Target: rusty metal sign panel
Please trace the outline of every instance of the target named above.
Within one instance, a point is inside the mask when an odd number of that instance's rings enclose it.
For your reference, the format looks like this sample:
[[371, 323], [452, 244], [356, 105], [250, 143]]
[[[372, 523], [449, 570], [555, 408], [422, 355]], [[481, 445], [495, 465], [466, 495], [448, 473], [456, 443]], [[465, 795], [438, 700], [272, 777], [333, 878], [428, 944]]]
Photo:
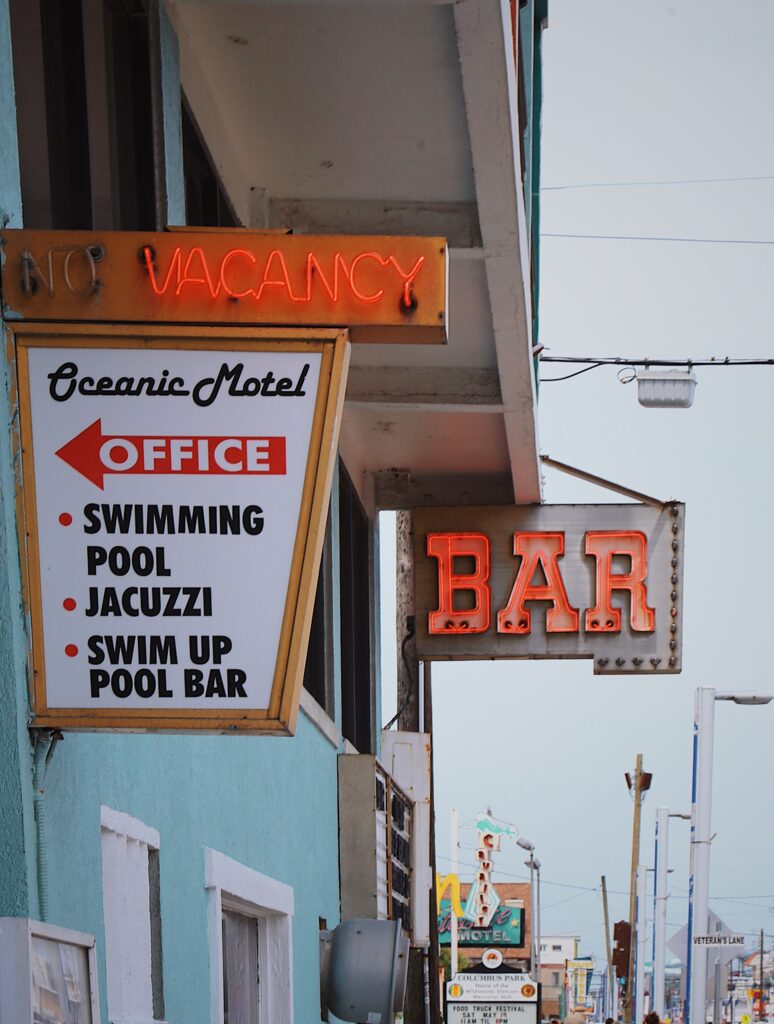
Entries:
[[617, 674], [676, 673], [681, 671], [684, 505], [673, 501], [662, 508], [641, 504], [629, 504], [424, 508], [414, 510], [416, 626], [418, 656], [428, 660], [542, 659], [593, 658], [594, 673]]
[[177, 230], [162, 232], [92, 232], [3, 230], [2, 295], [7, 317], [23, 320], [264, 326], [347, 327], [352, 342], [443, 343], [447, 340], [447, 246], [444, 238], [400, 236], [296, 236], [272, 232]]

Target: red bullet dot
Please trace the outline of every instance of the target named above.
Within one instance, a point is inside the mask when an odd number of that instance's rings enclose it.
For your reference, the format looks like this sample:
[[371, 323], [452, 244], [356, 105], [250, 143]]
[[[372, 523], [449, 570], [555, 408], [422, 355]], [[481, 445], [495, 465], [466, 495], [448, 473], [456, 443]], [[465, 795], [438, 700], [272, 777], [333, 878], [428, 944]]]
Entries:
[[72, 515], [66, 512], [59, 515], [59, 520], [60, 524], [64, 526], [69, 526], [72, 522]]
[[68, 644], [65, 648], [65, 654], [69, 657], [73, 657], [77, 656], [78, 652], [78, 647], [74, 644]]
[[63, 608], [67, 611], [73, 611], [76, 607], [76, 602], [73, 598], [69, 597], [63, 600]]

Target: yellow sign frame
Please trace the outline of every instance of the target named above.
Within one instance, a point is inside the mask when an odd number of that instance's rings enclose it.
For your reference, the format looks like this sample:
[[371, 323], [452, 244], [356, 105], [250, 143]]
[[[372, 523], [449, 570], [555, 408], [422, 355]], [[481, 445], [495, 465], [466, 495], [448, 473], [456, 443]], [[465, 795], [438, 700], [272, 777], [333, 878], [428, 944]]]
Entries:
[[[22, 569], [24, 605], [29, 626], [29, 693], [32, 716], [30, 727], [81, 730], [249, 732], [255, 734], [292, 735], [295, 731], [302, 686], [306, 655], [342, 414], [351, 343], [346, 330], [89, 324], [46, 324], [6, 321], [7, 358], [16, 390], [10, 397], [18, 410], [14, 439], [17, 473], [17, 518]], [[322, 353], [321, 367], [287, 592], [269, 707], [264, 709], [210, 711], [206, 709], [150, 709], [48, 708], [47, 701], [33, 444], [27, 354], [31, 347], [67, 347], [76, 344], [82, 347], [138, 349], [143, 347], [209, 351], [227, 344], [230, 351], [302, 351]]]

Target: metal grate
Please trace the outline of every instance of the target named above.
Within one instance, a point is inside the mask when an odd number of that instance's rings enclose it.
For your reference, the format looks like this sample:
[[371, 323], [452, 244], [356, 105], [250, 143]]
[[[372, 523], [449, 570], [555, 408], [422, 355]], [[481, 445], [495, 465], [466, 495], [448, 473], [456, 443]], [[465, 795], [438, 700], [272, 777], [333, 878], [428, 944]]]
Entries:
[[383, 841], [380, 836], [377, 841], [379, 847], [384, 842], [386, 874], [387, 916], [394, 920], [400, 920], [407, 934], [411, 935], [412, 929], [411, 898], [411, 827], [413, 804], [398, 788], [390, 777], [377, 769], [376, 791], [377, 799], [377, 830], [383, 824]]

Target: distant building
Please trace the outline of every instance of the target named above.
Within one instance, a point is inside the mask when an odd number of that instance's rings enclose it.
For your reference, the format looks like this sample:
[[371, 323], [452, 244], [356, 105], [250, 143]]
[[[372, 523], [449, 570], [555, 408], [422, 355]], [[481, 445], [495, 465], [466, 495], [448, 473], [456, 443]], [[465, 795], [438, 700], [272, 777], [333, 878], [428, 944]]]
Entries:
[[540, 949], [540, 969], [542, 989], [542, 1007], [543, 1017], [557, 1016], [562, 1018], [568, 1010], [566, 996], [567, 979], [566, 970], [567, 961], [576, 959], [578, 954], [579, 936], [552, 936], [541, 936]]

